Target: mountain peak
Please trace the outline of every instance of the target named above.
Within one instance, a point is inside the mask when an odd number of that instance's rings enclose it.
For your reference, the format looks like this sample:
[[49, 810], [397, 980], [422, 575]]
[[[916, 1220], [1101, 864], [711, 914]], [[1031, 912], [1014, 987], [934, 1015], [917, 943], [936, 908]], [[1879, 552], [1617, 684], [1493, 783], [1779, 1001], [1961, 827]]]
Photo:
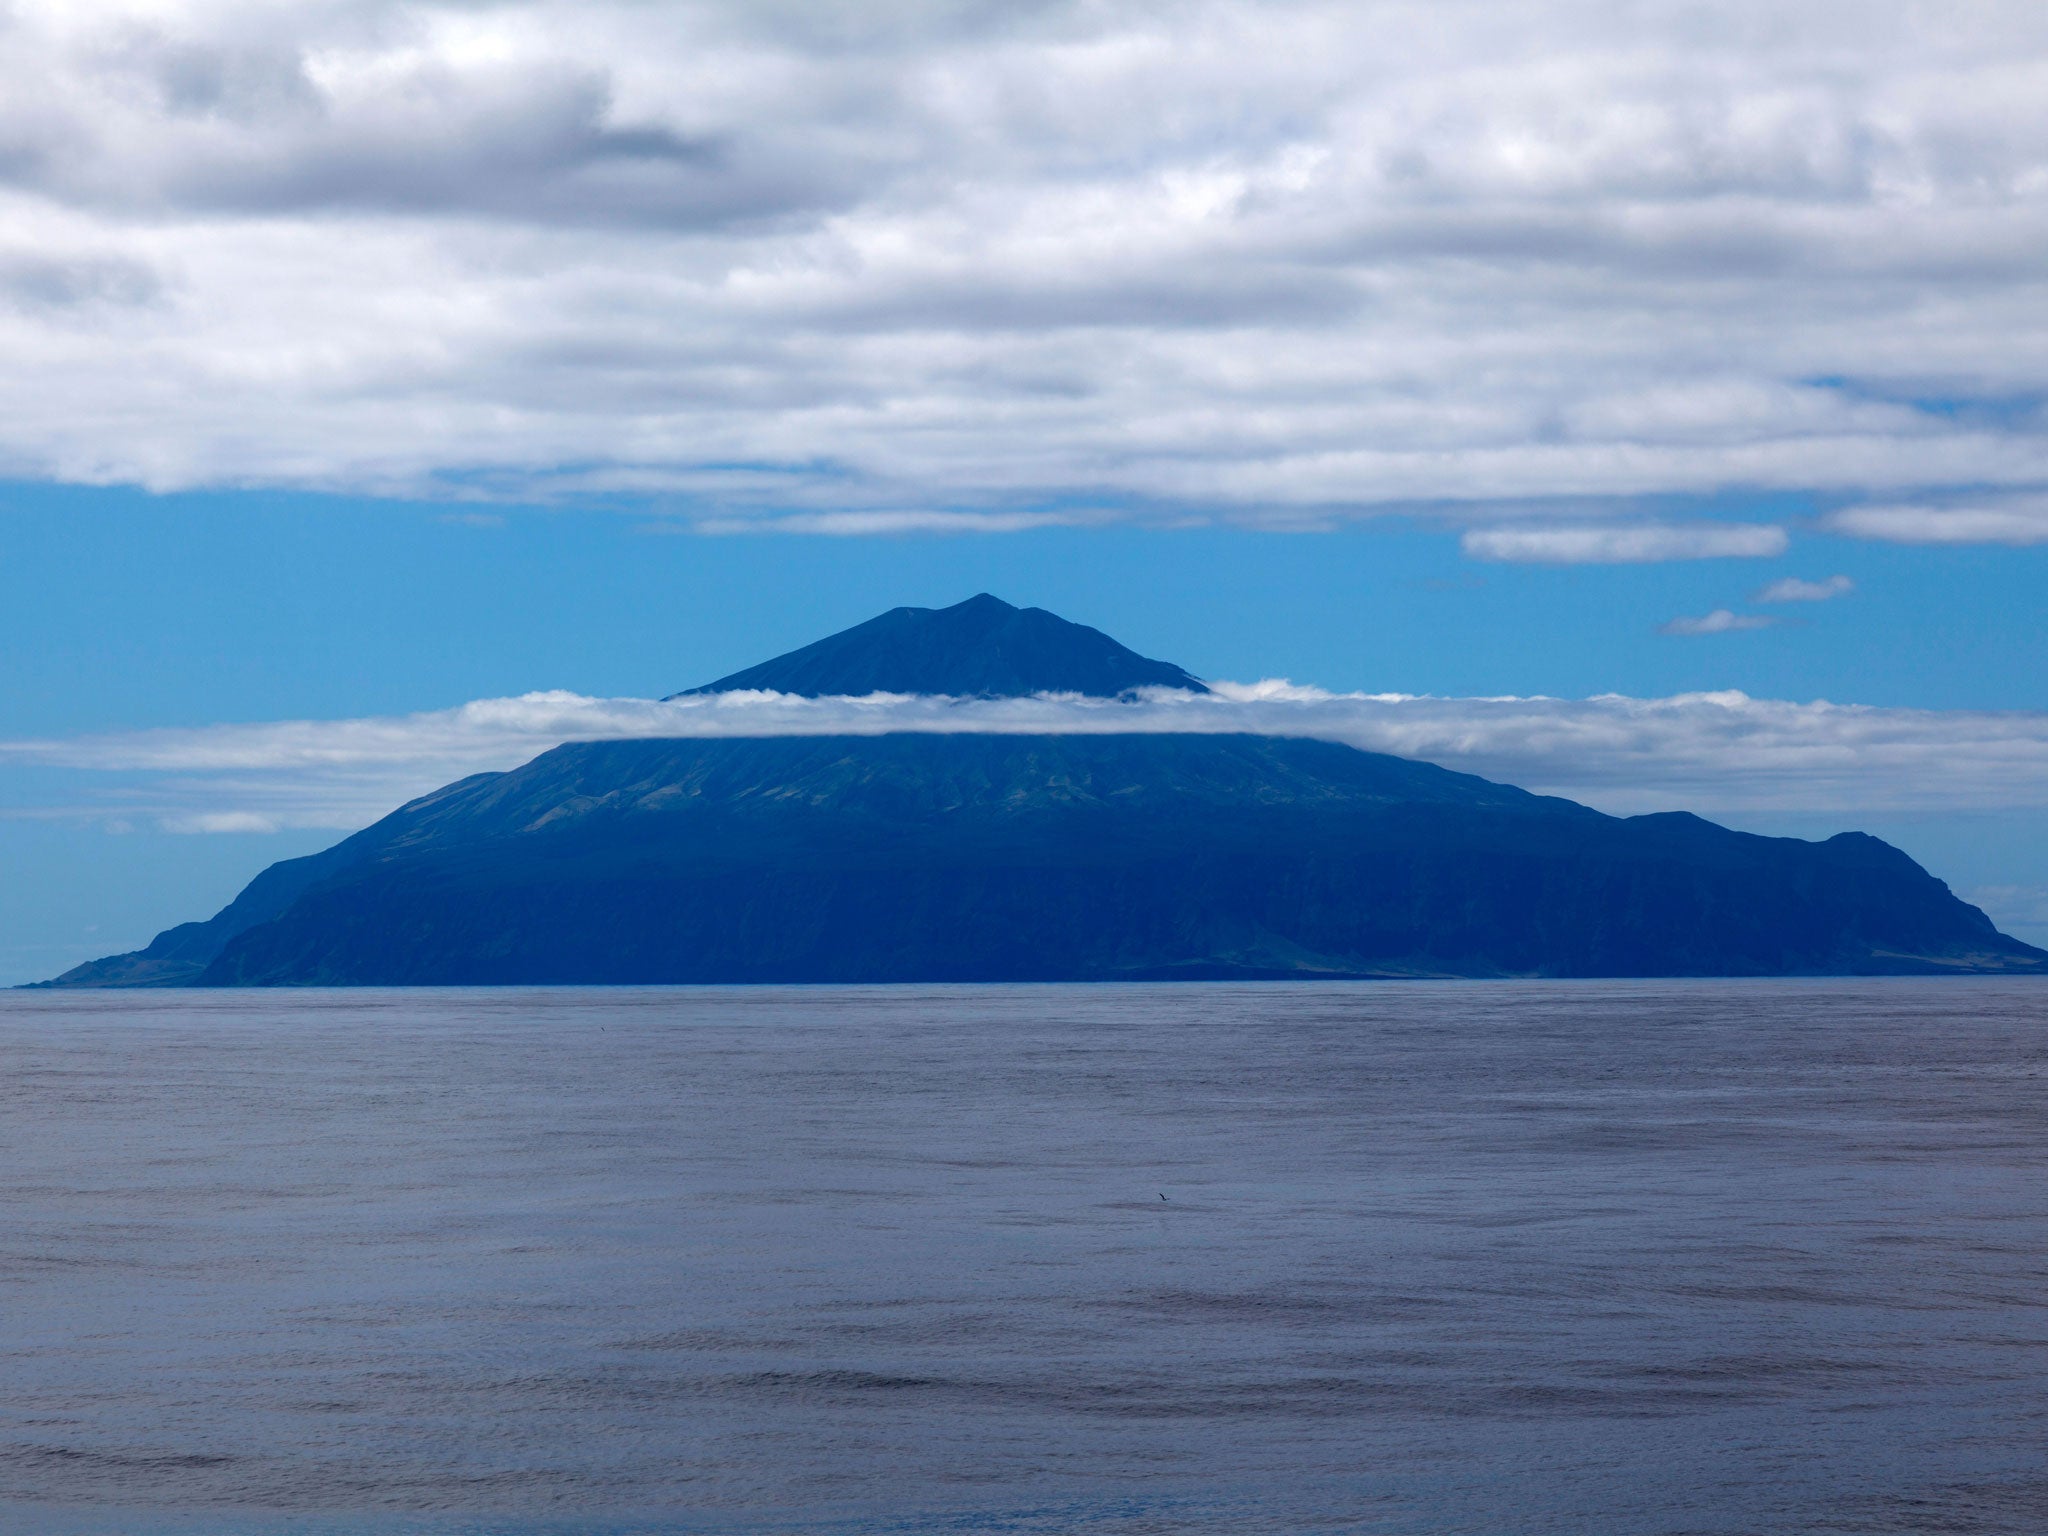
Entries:
[[1020, 608], [982, 592], [946, 609], [899, 607], [825, 639], [675, 696], [757, 688], [811, 697], [881, 692], [988, 697], [1026, 696], [1046, 691], [1113, 697], [1147, 686], [1207, 692], [1205, 685], [1178, 666], [1139, 655], [1098, 630], [1068, 621], [1041, 608]]

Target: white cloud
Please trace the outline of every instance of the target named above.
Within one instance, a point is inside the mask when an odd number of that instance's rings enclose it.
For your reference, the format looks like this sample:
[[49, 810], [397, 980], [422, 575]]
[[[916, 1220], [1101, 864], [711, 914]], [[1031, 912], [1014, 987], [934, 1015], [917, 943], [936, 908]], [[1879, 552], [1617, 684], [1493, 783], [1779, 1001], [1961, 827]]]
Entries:
[[1829, 515], [1824, 524], [1833, 532], [1903, 544], [1928, 545], [2000, 544], [2019, 546], [2048, 543], [2048, 500], [1965, 506], [1876, 505], [1845, 508]]
[[691, 526], [693, 531], [710, 535], [786, 533], [838, 536], [868, 536], [919, 533], [1009, 533], [1054, 526], [1074, 526], [1103, 521], [1102, 517], [1076, 513], [950, 511], [938, 510], [875, 510], [785, 514], [771, 517], [726, 517], [697, 519]]
[[1679, 616], [1659, 627], [1659, 633], [1676, 636], [1696, 636], [1762, 629], [1778, 623], [1775, 618], [1763, 615], [1739, 615], [1724, 607], [1700, 616]]
[[1791, 577], [1782, 578], [1767, 585], [1752, 595], [1751, 601], [1761, 603], [1825, 602], [1854, 591], [1855, 582], [1847, 575], [1837, 574], [1818, 582]]
[[1685, 524], [1628, 524], [1479, 529], [1466, 532], [1460, 541], [1467, 555], [1493, 561], [1554, 564], [1641, 563], [1726, 557], [1765, 558], [1782, 554], [1789, 543], [1784, 529], [1771, 525], [1704, 522]]
[[1433, 762], [1626, 814], [1671, 808], [1726, 814], [1760, 811], [1992, 810], [2048, 807], [2048, 712], [1929, 711], [1755, 699], [1734, 691], [1657, 699], [1450, 698], [1340, 694], [1270, 680], [1252, 685], [1218, 684], [1212, 697], [1158, 691], [1134, 703], [1072, 698], [966, 701], [900, 696], [812, 700], [759, 692], [689, 697], [665, 702], [540, 693], [412, 716], [149, 731], [110, 736], [0, 743], [0, 766], [67, 767], [111, 784], [71, 812], [100, 819], [149, 817], [181, 831], [364, 825], [408, 798], [470, 773], [509, 768], [562, 740], [931, 732], [1244, 732], [1320, 738]]
[[175, 833], [216, 834], [271, 834], [280, 830], [282, 824], [274, 817], [250, 811], [218, 811], [165, 815], [159, 820], [163, 830]]
[[0, 464], [11, 476], [558, 497], [637, 492], [711, 520], [798, 513], [788, 531], [847, 532], [837, 513], [900, 517], [901, 507], [1003, 515], [1077, 503], [1292, 524], [1386, 508], [1822, 487], [1904, 507], [1945, 486], [2048, 486], [2048, 441], [2037, 409], [2048, 376], [2048, 10], [2016, 0], [1935, 9], [1898, 0], [1745, 0], [1689, 9], [1611, 0], [1204, 0], [1171, 8], [1109, 0], [877, 0], [864, 6], [677, 0], [17, 0], [0, 11]]

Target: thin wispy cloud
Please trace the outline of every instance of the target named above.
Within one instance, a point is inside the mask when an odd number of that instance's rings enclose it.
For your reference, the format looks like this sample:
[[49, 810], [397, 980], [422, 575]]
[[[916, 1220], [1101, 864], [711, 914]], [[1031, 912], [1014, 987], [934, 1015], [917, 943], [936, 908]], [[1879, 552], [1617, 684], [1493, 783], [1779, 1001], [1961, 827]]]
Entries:
[[281, 830], [284, 823], [275, 816], [249, 811], [222, 811], [181, 813], [173, 811], [163, 815], [159, 821], [163, 830], [176, 833], [217, 834], [270, 834]]
[[1789, 544], [1785, 529], [1772, 525], [1703, 522], [1688, 524], [1616, 524], [1558, 527], [1472, 529], [1462, 536], [1461, 544], [1467, 555], [1491, 561], [1554, 564], [1630, 564], [1718, 558], [1769, 558], [1783, 553]]
[[1272, 680], [1250, 685], [1218, 684], [1210, 697], [1159, 690], [1129, 703], [1067, 697], [960, 700], [895, 695], [818, 699], [752, 692], [655, 701], [538, 693], [410, 716], [247, 725], [0, 743], [0, 766], [64, 767], [109, 778], [106, 793], [44, 814], [153, 819], [173, 831], [209, 832], [364, 825], [407, 799], [465, 774], [511, 768], [560, 741], [924, 732], [1087, 733], [1238, 732], [1319, 738], [1430, 761], [1626, 814], [1679, 808], [1711, 812], [2013, 809], [2048, 807], [2048, 713], [1913, 710], [1755, 699], [1735, 691], [1655, 699], [1455, 698], [1338, 694]]
[[1851, 593], [1855, 587], [1854, 581], [1846, 575], [1837, 574], [1820, 581], [1811, 581], [1793, 577], [1781, 578], [1752, 593], [1751, 602], [1772, 604], [1826, 602]]
[[878, 510], [785, 514], [769, 517], [703, 517], [689, 525], [690, 531], [713, 536], [766, 533], [777, 533], [852, 537], [907, 534], [1009, 533], [1056, 526], [1084, 526], [1109, 520], [1100, 515], [1077, 512], [1007, 512], [924, 510]]
[[1818, 486], [1871, 504], [1834, 522], [1846, 534], [1923, 542], [2029, 538], [2023, 513], [1904, 512], [1955, 488], [2048, 488], [2048, 436], [2023, 402], [2048, 390], [2048, 320], [2038, 258], [2048, 231], [2048, 9], [1999, 0], [1956, 13], [1894, 0], [1740, 1], [1688, 10], [1601, 0], [1216, 0], [1176, 8], [1069, 0], [799, 6], [743, 0], [16, 0], [0, 11], [0, 342], [0, 459], [16, 477], [558, 499], [655, 496], [711, 521], [800, 514], [784, 531], [910, 530], [903, 507], [972, 519], [1096, 501], [1129, 516], [1200, 516], [1301, 527], [1423, 502], [1465, 527], [1550, 498], [1622, 511], [1647, 498]]
[[1701, 636], [1764, 629], [1779, 622], [1773, 617], [1765, 615], [1739, 614], [1722, 607], [1700, 616], [1682, 616], [1673, 618], [1659, 627], [1659, 633], [1675, 636]]

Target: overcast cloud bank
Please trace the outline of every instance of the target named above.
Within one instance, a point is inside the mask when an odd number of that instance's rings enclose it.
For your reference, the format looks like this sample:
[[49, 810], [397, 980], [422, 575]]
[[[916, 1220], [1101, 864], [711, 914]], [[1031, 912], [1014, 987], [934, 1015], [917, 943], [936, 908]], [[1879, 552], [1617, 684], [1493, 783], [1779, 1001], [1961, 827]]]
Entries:
[[175, 831], [247, 831], [286, 826], [361, 827], [411, 797], [468, 773], [509, 768], [564, 740], [935, 732], [1244, 732], [1325, 739], [1429, 761], [1628, 815], [1650, 810], [1867, 812], [1895, 810], [1992, 810], [2048, 807], [2048, 712], [1928, 711], [1754, 699], [1735, 691], [1655, 699], [1449, 698], [1331, 693], [1268, 680], [1254, 685], [1217, 684], [1211, 697], [1156, 690], [1131, 703], [1064, 697], [970, 701], [894, 695], [816, 700], [754, 691], [656, 701], [539, 693], [403, 717], [245, 725], [0, 744], [0, 765], [55, 767], [122, 776], [104, 795], [39, 814], [150, 818]]
[[[870, 0], [869, 4], [612, 0], [20, 0], [0, 10], [1, 473], [164, 486], [277, 484], [401, 493], [662, 500], [714, 530], [782, 512], [788, 532], [917, 530], [964, 512], [992, 532], [1048, 516], [1211, 517], [1280, 524], [1408, 506], [1457, 520], [1570, 504], [1575, 521], [1624, 513], [1635, 498], [1753, 487], [1823, 492], [1842, 534], [1917, 542], [2038, 539], [2039, 511], [1956, 499], [2048, 487], [2048, 8], [2005, 0], [1949, 8], [1871, 0], [1678, 8], [1589, 0], [1530, 7], [1501, 0], [1207, 0], [1166, 8], [1107, 0]], [[1677, 552], [1548, 556], [1489, 532], [1473, 549], [1489, 558], [1669, 558]]]

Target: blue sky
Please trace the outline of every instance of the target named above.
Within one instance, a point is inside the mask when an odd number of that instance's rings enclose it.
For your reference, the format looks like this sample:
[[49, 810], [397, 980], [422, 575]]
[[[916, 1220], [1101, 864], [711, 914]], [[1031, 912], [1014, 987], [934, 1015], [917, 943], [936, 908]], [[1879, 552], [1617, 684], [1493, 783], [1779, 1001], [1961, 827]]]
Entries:
[[[150, 493], [16, 484], [0, 493], [0, 650], [8, 665], [6, 736], [21, 737], [230, 721], [400, 713], [543, 688], [647, 697], [698, 683], [904, 603], [942, 606], [984, 589], [1091, 624], [1208, 677], [1282, 677], [1335, 689], [1450, 694], [1661, 695], [1733, 687], [1759, 696], [1934, 708], [2048, 709], [2048, 627], [2040, 623], [2048, 547], [1969, 546], [1931, 551], [1798, 531], [1782, 557], [1610, 565], [1502, 564], [1468, 558], [1454, 533], [1398, 519], [1306, 532], [1121, 526], [882, 536], [701, 535], [682, 519], [604, 511], [495, 509], [257, 492]], [[1689, 636], [1659, 634], [1669, 619], [1726, 608], [1779, 620], [1766, 630]], [[1847, 575], [1854, 590], [1827, 602], [1752, 604], [1750, 596], [1786, 575], [1817, 582]], [[1733, 501], [1732, 520], [1783, 509]]]
[[[1427, 752], [1621, 811], [1689, 805], [1736, 824], [1809, 836], [1856, 824], [1893, 838], [2028, 937], [2048, 942], [2048, 268], [2048, 9], [1998, 0], [1953, 14], [1893, 0], [1645, 8], [1628, 0], [1216, 0], [1174, 9], [1104, 0], [668, 0], [16, 0], [0, 30], [0, 981], [30, 979], [211, 910], [266, 861], [319, 846], [397, 796], [545, 743], [548, 731], [646, 729], [629, 701], [705, 680], [902, 603], [944, 605], [981, 590], [1052, 609], [1210, 677], [1435, 697], [1402, 713], [1347, 699], [1287, 702], [1359, 743]], [[1506, 694], [1583, 702], [1530, 711], [1476, 702]]]

